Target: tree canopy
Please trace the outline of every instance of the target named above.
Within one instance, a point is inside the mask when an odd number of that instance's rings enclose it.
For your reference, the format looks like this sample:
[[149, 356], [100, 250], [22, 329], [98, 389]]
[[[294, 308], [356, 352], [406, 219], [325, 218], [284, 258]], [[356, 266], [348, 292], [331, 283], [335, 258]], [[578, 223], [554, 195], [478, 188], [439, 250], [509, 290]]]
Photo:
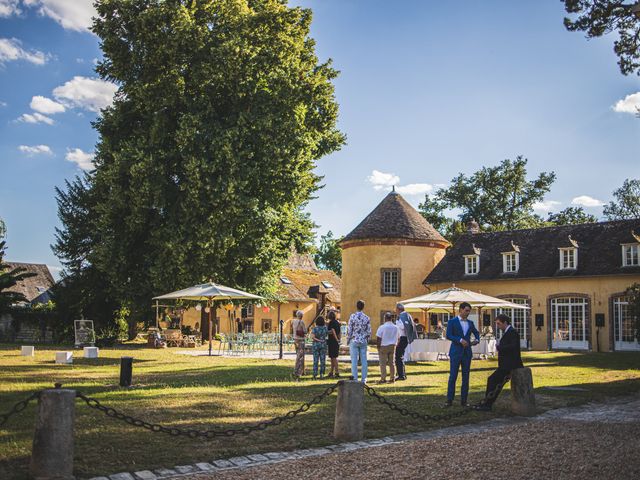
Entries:
[[596, 38], [614, 32], [618, 35], [614, 43], [614, 51], [618, 58], [618, 64], [621, 72], [625, 75], [635, 73], [640, 76], [640, 6], [637, 1], [617, 0], [563, 0], [566, 12], [573, 15], [572, 19], [565, 16], [564, 23], [566, 28], [570, 31], [580, 31], [585, 32], [587, 38]]
[[640, 218], [640, 179], [626, 179], [621, 187], [617, 189], [613, 192], [614, 199], [604, 206], [603, 211], [604, 216], [610, 220], [629, 219]]
[[[514, 161], [507, 159], [495, 167], [484, 167], [470, 176], [461, 173], [452, 179], [448, 187], [439, 189], [433, 196], [426, 195], [424, 202], [419, 205], [419, 210], [424, 217], [448, 239], [453, 240], [465, 230], [465, 224], [472, 219], [476, 220], [483, 231], [508, 230], [538, 226], [543, 220], [534, 213], [533, 207], [536, 202], [541, 202], [555, 180], [555, 172], [542, 172], [534, 180], [527, 180], [526, 159], [519, 155]], [[457, 219], [450, 218], [447, 213], [452, 210], [460, 212]]]
[[568, 207], [557, 213], [549, 213], [546, 222], [551, 225], [571, 225], [597, 222], [597, 217], [591, 214], [587, 214], [582, 207]]
[[95, 155], [95, 172], [67, 184], [57, 195], [61, 225], [54, 248], [70, 274], [83, 275], [92, 280], [92, 294], [117, 305], [130, 304], [133, 318], [150, 314], [149, 303], [152, 295], [210, 280], [265, 294], [275, 290], [274, 279], [284, 264], [292, 246], [300, 249], [312, 240], [312, 221], [302, 212], [305, 205], [321, 186], [321, 179], [313, 171], [317, 160], [341, 147], [346, 139], [336, 126], [338, 111], [332, 80], [339, 74], [328, 62], [319, 62], [309, 32], [312, 17], [309, 9], [290, 8], [278, 0], [234, 0], [149, 2], [145, 0], [103, 0], [96, 2], [97, 14], [92, 31], [99, 36], [104, 57], [96, 68], [101, 77], [120, 86], [113, 103], [94, 124], [100, 136]]
[[339, 244], [343, 237], [337, 238], [334, 237], [332, 231], [328, 231], [327, 234], [320, 237], [320, 244], [314, 256], [314, 260], [319, 267], [323, 269], [331, 270], [340, 276], [342, 272], [342, 262], [341, 249]]

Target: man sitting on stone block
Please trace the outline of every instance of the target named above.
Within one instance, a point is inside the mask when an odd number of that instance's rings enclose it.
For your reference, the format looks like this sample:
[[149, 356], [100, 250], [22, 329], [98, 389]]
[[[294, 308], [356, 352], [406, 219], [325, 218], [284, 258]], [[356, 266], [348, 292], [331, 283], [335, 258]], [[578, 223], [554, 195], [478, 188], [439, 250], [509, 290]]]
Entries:
[[511, 326], [509, 317], [503, 313], [496, 316], [496, 325], [503, 333], [501, 338], [497, 346], [498, 354], [498, 369], [488, 378], [485, 398], [478, 409], [484, 411], [490, 411], [494, 403], [501, 391], [503, 386], [509, 378], [512, 370], [523, 367], [520, 349], [520, 338], [518, 332]]

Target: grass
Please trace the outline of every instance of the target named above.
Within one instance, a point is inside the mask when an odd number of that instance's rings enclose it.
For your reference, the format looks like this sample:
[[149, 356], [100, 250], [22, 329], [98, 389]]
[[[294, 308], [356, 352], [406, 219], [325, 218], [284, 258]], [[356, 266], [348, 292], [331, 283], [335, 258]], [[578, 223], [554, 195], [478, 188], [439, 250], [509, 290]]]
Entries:
[[[73, 365], [57, 365], [53, 363], [55, 347], [36, 347], [36, 357], [21, 357], [17, 345], [0, 345], [0, 413], [9, 410], [13, 404], [37, 390], [52, 387], [55, 381], [96, 398], [106, 405], [151, 422], [183, 428], [204, 429], [223, 426], [238, 427], [281, 415], [310, 399], [331, 384], [331, 380], [293, 382], [291, 376], [293, 361], [283, 360], [185, 356], [176, 354], [176, 349], [152, 350], [137, 346], [101, 350], [99, 359], [76, 358]], [[79, 479], [118, 472], [169, 467], [243, 454], [295, 449], [332, 444], [334, 395], [295, 419], [250, 435], [208, 440], [171, 436], [136, 428], [77, 403], [75, 469]], [[533, 352], [524, 354], [525, 365], [532, 367], [538, 405], [542, 409], [574, 404], [640, 391], [640, 353], [583, 353]], [[448, 374], [448, 362], [409, 364], [407, 381], [375, 387], [381, 394], [410, 409], [441, 414]], [[31, 405], [0, 430], [0, 478], [8, 480], [26, 478], [34, 424], [35, 406]], [[423, 423], [397, 414], [367, 398], [365, 434], [369, 438], [441, 427], [446, 423]], [[495, 359], [473, 362], [471, 377], [471, 402], [482, 399], [487, 378], [496, 366]], [[134, 387], [119, 388], [119, 360], [122, 355], [134, 356]], [[461, 418], [447, 421], [446, 425], [472, 422], [508, 413], [503, 395], [493, 414], [474, 412]], [[580, 387], [585, 391], [565, 391], [544, 388], [549, 386]], [[376, 365], [370, 368], [370, 381], [375, 382], [380, 376]]]

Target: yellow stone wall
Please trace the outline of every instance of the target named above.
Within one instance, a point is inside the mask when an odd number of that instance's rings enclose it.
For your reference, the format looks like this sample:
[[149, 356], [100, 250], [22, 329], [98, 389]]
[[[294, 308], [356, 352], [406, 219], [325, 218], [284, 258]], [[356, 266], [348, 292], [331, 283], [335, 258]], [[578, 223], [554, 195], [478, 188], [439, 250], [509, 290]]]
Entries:
[[[595, 325], [595, 314], [600, 313], [605, 314], [605, 327], [599, 329], [598, 337], [600, 351], [607, 351], [611, 350], [610, 339], [612, 332], [612, 315], [610, 309], [610, 301], [611, 297], [625, 291], [629, 286], [636, 282], [640, 282], [640, 275], [621, 275], [615, 276], [567, 278], [551, 278], [524, 280], [519, 279], [507, 280], [462, 281], [455, 283], [457, 287], [472, 290], [493, 296], [516, 295], [529, 295], [531, 302], [530, 318], [535, 319], [535, 314], [544, 314], [544, 326], [539, 331], [535, 326], [535, 320], [531, 320], [532, 330], [532, 350], [546, 350], [548, 346], [548, 324], [550, 320], [548, 310], [548, 302], [551, 295], [576, 293], [588, 295], [590, 303], [589, 321], [592, 334], [591, 349], [595, 351], [597, 347], [596, 334], [598, 330]], [[432, 291], [450, 287], [450, 284], [433, 284], [429, 286]]]
[[[373, 332], [380, 323], [381, 311], [394, 311], [396, 303], [402, 300], [427, 293], [427, 289], [421, 284], [426, 276], [445, 255], [445, 249], [420, 245], [386, 244], [368, 244], [364, 241], [360, 244], [354, 241], [350, 246], [343, 246], [342, 253], [342, 322], [347, 322], [350, 314], [354, 312], [357, 300], [362, 299], [365, 303], [365, 313], [371, 317]], [[401, 268], [400, 296], [381, 296], [381, 268]], [[419, 314], [417, 320], [422, 319]]]
[[[304, 314], [303, 319], [308, 326], [314, 319], [316, 314], [316, 303], [312, 301], [307, 302], [289, 302], [280, 304], [280, 318], [285, 320], [284, 329], [284, 333], [291, 333], [291, 322], [295, 310], [302, 310]], [[269, 311], [265, 312], [262, 306], [254, 306], [254, 333], [262, 333], [263, 320], [269, 320], [271, 328], [267, 331], [273, 333], [278, 332], [278, 304], [268, 305]], [[189, 308], [183, 313], [182, 325], [197, 328], [202, 331], [201, 313], [194, 308]], [[219, 308], [213, 318], [215, 322], [216, 315], [221, 320], [219, 321], [220, 327], [218, 333], [228, 333], [232, 327], [235, 331], [235, 320], [231, 326], [229, 320], [229, 312], [223, 308]], [[241, 316], [241, 308], [237, 308], [231, 311], [231, 318], [234, 319]], [[208, 328], [206, 322], [203, 328]]]

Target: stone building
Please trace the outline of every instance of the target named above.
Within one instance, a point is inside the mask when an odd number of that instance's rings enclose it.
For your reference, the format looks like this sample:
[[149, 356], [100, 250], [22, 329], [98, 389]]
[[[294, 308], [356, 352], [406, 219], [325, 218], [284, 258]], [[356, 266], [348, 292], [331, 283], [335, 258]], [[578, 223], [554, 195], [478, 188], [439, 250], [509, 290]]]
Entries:
[[385, 311], [395, 311], [395, 305], [399, 300], [424, 294], [428, 291], [422, 284], [424, 278], [444, 256], [449, 243], [397, 192], [391, 191], [371, 213], [342, 240], [342, 288], [343, 321], [347, 322], [349, 314], [355, 311], [355, 305], [358, 298], [366, 302], [366, 311], [370, 316], [374, 327], [379, 324]]
[[[640, 283], [640, 219], [488, 233], [481, 233], [474, 221], [452, 247], [428, 222], [396, 192], [392, 192], [342, 241], [343, 277], [342, 297], [345, 322], [358, 299], [363, 299], [374, 326], [378, 326], [383, 311], [392, 310], [398, 301], [453, 285], [528, 305], [530, 310], [510, 310], [505, 312], [513, 318], [524, 348], [543, 349], [608, 351], [613, 350], [640, 350], [635, 334], [635, 320], [631, 317], [625, 292], [633, 283]], [[479, 319], [480, 326], [495, 328], [495, 310]], [[429, 331], [433, 320], [418, 316], [417, 320]], [[445, 324], [450, 315], [437, 314]]]

